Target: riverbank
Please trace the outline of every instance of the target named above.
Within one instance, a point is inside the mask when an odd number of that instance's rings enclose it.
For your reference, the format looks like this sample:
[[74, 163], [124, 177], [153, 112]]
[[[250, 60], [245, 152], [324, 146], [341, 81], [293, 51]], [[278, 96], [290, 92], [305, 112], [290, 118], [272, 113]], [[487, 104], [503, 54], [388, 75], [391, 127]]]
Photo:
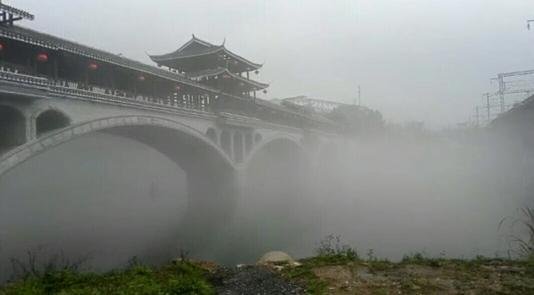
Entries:
[[304, 259], [294, 264], [278, 263], [261, 266], [243, 266], [228, 268], [207, 262], [177, 261], [157, 268], [134, 264], [123, 270], [103, 274], [81, 273], [68, 270], [48, 272], [40, 276], [29, 276], [25, 279], [8, 284], [0, 289], [1, 295], [22, 294], [215, 294], [534, 294], [534, 262], [497, 259], [478, 258], [473, 260], [437, 259], [426, 258], [419, 254], [406, 257], [400, 262], [395, 263], [370, 257], [364, 260], [354, 256], [339, 254], [333, 254]]
[[411, 256], [405, 257], [401, 262], [395, 263], [374, 258], [367, 260], [338, 260], [321, 257], [317, 257], [301, 261], [302, 267], [283, 270], [283, 275], [291, 280], [301, 282], [311, 294], [534, 294], [534, 262], [482, 258], [471, 260], [441, 259], [433, 259], [425, 258], [419, 254]]

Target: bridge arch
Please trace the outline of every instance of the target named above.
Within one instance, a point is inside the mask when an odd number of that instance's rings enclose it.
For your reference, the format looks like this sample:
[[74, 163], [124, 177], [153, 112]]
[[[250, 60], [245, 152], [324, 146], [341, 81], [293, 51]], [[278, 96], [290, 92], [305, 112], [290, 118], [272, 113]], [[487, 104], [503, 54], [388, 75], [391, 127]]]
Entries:
[[14, 147], [22, 145], [26, 140], [26, 120], [24, 114], [16, 108], [11, 106], [5, 105], [0, 105], [0, 151], [7, 150]]
[[[194, 138], [195, 143], [202, 145], [218, 156], [226, 166], [234, 168], [233, 162], [228, 155], [205, 135], [184, 124], [168, 119], [150, 116], [117, 116], [97, 119], [70, 125], [66, 128], [60, 129], [50, 132], [35, 140], [31, 141], [12, 149], [0, 157], [0, 177], [11, 169], [23, 162], [49, 149], [78, 137], [95, 132], [107, 132], [120, 134], [146, 143], [146, 138], [134, 134], [135, 129], [154, 129], [171, 131], [177, 134], [183, 134], [191, 144]], [[11, 120], [21, 125], [22, 113], [14, 108], [0, 105], [0, 111], [5, 112], [10, 112], [11, 116], [16, 117], [16, 119]], [[6, 117], [2, 116], [1, 119], [7, 122]], [[169, 151], [159, 150], [168, 154]]]
[[[29, 159], [54, 147], [70, 141], [76, 138], [95, 132], [104, 132], [133, 139], [142, 143], [149, 145], [168, 157], [185, 171], [187, 175], [189, 202], [188, 214], [195, 217], [195, 222], [206, 222], [202, 226], [207, 227], [211, 226], [209, 223], [222, 218], [228, 218], [232, 211], [237, 194], [235, 183], [235, 167], [230, 157], [204, 134], [182, 123], [167, 119], [150, 116], [115, 116], [76, 124], [44, 134], [40, 137], [15, 148], [0, 156], [0, 177], [16, 166]], [[20, 115], [14, 111], [9, 109], [11, 116]], [[17, 124], [21, 123], [20, 118], [13, 119]], [[211, 216], [204, 221], [203, 216]]]
[[268, 138], [263, 138], [259, 133], [254, 135], [254, 143], [252, 143], [252, 135], [248, 140], [245, 136], [245, 147], [250, 149], [243, 161], [245, 165], [246, 170], [253, 160], [257, 157], [259, 153], [268, 152], [274, 153], [274, 151], [270, 151], [268, 150], [279, 148], [286, 150], [284, 151], [295, 155], [297, 158], [306, 157], [307, 155], [306, 151], [303, 145], [300, 140], [284, 135], [277, 136], [273, 136]]
[[37, 138], [11, 150], [0, 156], [0, 177], [19, 165], [37, 155], [80, 137], [98, 132], [129, 138], [150, 146], [160, 152], [179, 166], [185, 172], [187, 193], [187, 207], [184, 211], [185, 215], [177, 226], [178, 230], [172, 234], [172, 238], [180, 239], [180, 244], [175, 246], [190, 251], [192, 255], [210, 251], [204, 247], [214, 244], [208, 239], [212, 239], [219, 226], [226, 224], [226, 220], [231, 218], [235, 209], [238, 194], [235, 176], [235, 168], [230, 158], [214, 143], [206, 136], [205, 131], [200, 131], [182, 123], [167, 119], [150, 116], [119, 116], [98, 119], [81, 123], [75, 123], [64, 128], [51, 131]]
[[35, 128], [36, 136], [39, 137], [51, 131], [67, 127], [71, 124], [71, 119], [63, 112], [57, 109], [50, 108], [42, 111], [35, 115]]

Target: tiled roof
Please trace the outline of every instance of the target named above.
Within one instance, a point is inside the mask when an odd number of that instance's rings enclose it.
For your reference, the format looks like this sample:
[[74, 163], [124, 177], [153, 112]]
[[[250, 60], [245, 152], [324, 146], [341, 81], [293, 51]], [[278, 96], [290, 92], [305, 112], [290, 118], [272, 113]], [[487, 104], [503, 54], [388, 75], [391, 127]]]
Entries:
[[232, 73], [227, 69], [222, 67], [218, 67], [218, 68], [199, 71], [199, 72], [188, 73], [186, 74], [189, 78], [196, 79], [215, 76], [223, 74], [228, 75], [237, 80], [251, 85], [258, 90], [264, 89], [270, 86], [267, 84], [248, 79], [236, 74]]
[[215, 45], [203, 40], [197, 38], [193, 35], [192, 39], [175, 51], [167, 54], [159, 55], [150, 55], [149, 57], [155, 62], [161, 62], [184, 59], [201, 56], [209, 55], [221, 52], [245, 64], [254, 69], [258, 69], [263, 66], [260, 64], [254, 63], [232, 52], [226, 48], [224, 44], [220, 45]]
[[165, 70], [152, 66], [130, 59], [121, 56], [83, 45], [47, 34], [19, 26], [7, 27], [0, 26], [0, 37], [2, 37], [55, 50], [68, 52], [95, 60], [113, 64], [159, 77], [165, 79], [189, 85], [195, 87], [202, 88], [208, 91], [217, 91], [210, 88], [192, 81], [183, 75]]

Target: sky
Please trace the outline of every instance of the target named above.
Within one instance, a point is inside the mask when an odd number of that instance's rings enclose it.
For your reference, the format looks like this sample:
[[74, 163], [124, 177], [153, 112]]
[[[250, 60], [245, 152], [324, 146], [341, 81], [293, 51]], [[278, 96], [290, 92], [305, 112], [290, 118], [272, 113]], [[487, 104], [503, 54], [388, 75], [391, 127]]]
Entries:
[[127, 57], [150, 63], [146, 53], [159, 54], [173, 51], [191, 38], [191, 34], [216, 44], [225, 43], [229, 49], [255, 62], [264, 64], [259, 76], [251, 77], [271, 84], [265, 98], [281, 98], [300, 95], [347, 103], [355, 103], [360, 84], [362, 105], [381, 111], [388, 122], [424, 121], [429, 128], [452, 127], [467, 120], [473, 113], [475, 105], [483, 103], [482, 93], [492, 90], [490, 79], [499, 73], [534, 68], [534, 31], [526, 30], [526, 20], [534, 17], [534, 0], [307, 0], [156, 0], [150, 1], [128, 0], [101, 0], [83, 1], [61, 0], [8, 0], [4, 3], [28, 10], [37, 16], [33, 22], [25, 21], [23, 25], [114, 53], [120, 53]]

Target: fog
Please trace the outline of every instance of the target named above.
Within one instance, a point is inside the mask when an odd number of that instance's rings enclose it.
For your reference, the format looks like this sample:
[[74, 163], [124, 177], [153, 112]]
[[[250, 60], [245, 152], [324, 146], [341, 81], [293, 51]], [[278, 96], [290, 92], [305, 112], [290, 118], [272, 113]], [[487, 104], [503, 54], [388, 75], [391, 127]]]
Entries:
[[[85, 269], [100, 271], [125, 266], [134, 257], [146, 263], [159, 264], [184, 254], [225, 264], [254, 263], [265, 251], [282, 250], [297, 258], [313, 255], [319, 241], [329, 234], [337, 235], [364, 255], [371, 248], [378, 257], [397, 260], [413, 252], [445, 257], [508, 256], [510, 246], [498, 224], [506, 216], [517, 216], [517, 209], [533, 203], [534, 156], [531, 145], [485, 128], [475, 128], [469, 131], [430, 132], [413, 136], [400, 135], [358, 136], [332, 142], [309, 154], [291, 142], [276, 142], [260, 151], [237, 177], [239, 187], [233, 199], [220, 199], [206, 192], [192, 213], [191, 179], [215, 168], [204, 165], [188, 176], [191, 167], [181, 167], [166, 154], [145, 143], [110, 133], [95, 133], [79, 138], [33, 157], [0, 177], [0, 282], [13, 275], [12, 258], [25, 262], [28, 250], [45, 263], [50, 256], [61, 252], [71, 260], [83, 259]], [[230, 49], [254, 61], [265, 63], [258, 78], [271, 84], [265, 100], [304, 94], [352, 104], [360, 85], [363, 91], [363, 105], [381, 111], [388, 122], [422, 121], [434, 131], [465, 121], [496, 73], [530, 68], [533, 64], [532, 36], [523, 28], [534, 7], [533, 1], [517, 0], [429, 1], [425, 0], [371, 1], [156, 1], [78, 1], [57, 0], [44, 5], [42, 0], [11, 1], [37, 15], [37, 22], [23, 25], [149, 63], [146, 53], [157, 54], [173, 51], [188, 40], [192, 33], [215, 44], [225, 43]], [[213, 212], [217, 208], [232, 208], [220, 216]], [[194, 186], [197, 191], [206, 183]]]
[[[296, 228], [290, 233], [279, 234], [289, 252], [299, 256], [312, 254], [319, 240], [329, 234], [340, 235], [348, 244], [358, 248], [363, 255], [371, 248], [380, 257], [399, 259], [404, 255], [416, 252], [422, 252], [434, 257], [445, 255], [449, 257], [506, 256], [510, 246], [503, 233], [498, 230], [498, 224], [504, 216], [517, 216], [517, 208], [532, 203], [527, 186], [532, 177], [533, 158], [527, 147], [495, 138], [483, 136], [475, 140], [459, 140], [455, 138], [361, 140], [334, 147], [320, 154], [318, 169], [308, 178], [306, 194], [293, 196], [282, 193], [288, 205], [294, 205], [287, 217], [287, 222], [271, 216], [280, 209], [280, 205], [269, 209], [268, 202], [281, 198], [263, 187], [264, 194], [246, 195], [251, 208], [261, 208], [261, 212], [255, 211], [246, 224], [254, 224], [264, 216], [265, 224], [256, 235], [277, 235], [269, 231], [269, 220], [285, 225], [275, 230]], [[261, 182], [278, 186], [278, 182], [264, 175]], [[267, 250], [277, 245], [262, 242], [262, 249]]]
[[[509, 245], [497, 225], [504, 216], [514, 216], [518, 208], [533, 201], [527, 190], [534, 161], [531, 153], [518, 142], [506, 141], [482, 131], [475, 138], [436, 136], [421, 138], [390, 138], [347, 140], [344, 145], [326, 146], [311, 160], [288, 142], [272, 145], [256, 156], [246, 171], [234, 213], [230, 219], [212, 228], [185, 228], [188, 204], [186, 173], [172, 161], [152, 148], [129, 139], [108, 134], [89, 135], [55, 148], [19, 166], [0, 179], [0, 258], [4, 280], [12, 273], [11, 258], [24, 259], [26, 250], [34, 252], [44, 263], [49, 255], [64, 253], [73, 260], [83, 258], [87, 270], [102, 270], [125, 266], [133, 256], [147, 263], [160, 263], [178, 257], [183, 250], [196, 259], [210, 259], [227, 264], [252, 263], [264, 252], [275, 249], [286, 251], [297, 258], [312, 255], [319, 241], [329, 234], [340, 235], [344, 242], [353, 246], [363, 255], [371, 248], [377, 256], [394, 260], [414, 252], [423, 252], [430, 256], [464, 257], [485, 256], [508, 256]], [[205, 236], [201, 247], [188, 249], [188, 238], [199, 232]], [[198, 217], [212, 223], [219, 223], [212, 215], [203, 214]]]

